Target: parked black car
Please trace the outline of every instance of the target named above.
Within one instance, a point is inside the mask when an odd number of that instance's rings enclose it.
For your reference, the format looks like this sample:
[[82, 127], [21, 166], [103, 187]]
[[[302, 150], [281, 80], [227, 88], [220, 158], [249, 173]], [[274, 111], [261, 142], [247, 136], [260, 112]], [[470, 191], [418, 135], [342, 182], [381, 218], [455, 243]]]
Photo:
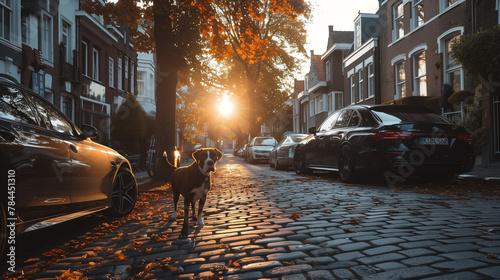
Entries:
[[276, 147], [274, 147], [271, 151], [269, 159], [269, 164], [271, 168], [275, 168], [277, 170], [292, 167], [295, 149], [299, 142], [308, 136], [307, 134], [286, 134]]
[[462, 126], [458, 126], [425, 108], [400, 105], [360, 105], [347, 107], [335, 112], [324, 121], [318, 129], [314, 127], [310, 129], [311, 135], [306, 138], [297, 146], [294, 158], [294, 170], [299, 174], [315, 170], [339, 171], [340, 177], [343, 181], [352, 181], [358, 173], [384, 174], [388, 180], [398, 180], [414, 175], [447, 177], [470, 171], [473, 167], [475, 160], [475, 155], [472, 144], [473, 139]]
[[137, 199], [137, 183], [128, 161], [116, 151], [94, 142], [89, 139], [97, 137], [97, 129], [91, 126], [83, 125], [83, 132], [53, 105], [27, 88], [6, 77], [0, 77], [0, 172], [1, 176], [0, 215], [0, 253], [3, 257], [8, 237], [13, 235], [13, 227], [7, 228], [7, 222], [15, 222], [15, 234], [30, 231], [102, 210], [110, 216], [123, 216], [129, 214], [133, 209]]

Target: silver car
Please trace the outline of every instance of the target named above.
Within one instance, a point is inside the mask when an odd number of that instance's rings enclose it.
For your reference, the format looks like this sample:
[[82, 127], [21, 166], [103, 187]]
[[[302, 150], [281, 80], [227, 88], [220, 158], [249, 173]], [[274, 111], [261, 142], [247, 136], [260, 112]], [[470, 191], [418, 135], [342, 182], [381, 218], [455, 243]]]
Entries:
[[254, 163], [258, 161], [268, 161], [269, 157], [270, 151], [276, 146], [277, 142], [273, 137], [254, 137], [250, 143], [247, 147], [246, 161], [250, 163]]

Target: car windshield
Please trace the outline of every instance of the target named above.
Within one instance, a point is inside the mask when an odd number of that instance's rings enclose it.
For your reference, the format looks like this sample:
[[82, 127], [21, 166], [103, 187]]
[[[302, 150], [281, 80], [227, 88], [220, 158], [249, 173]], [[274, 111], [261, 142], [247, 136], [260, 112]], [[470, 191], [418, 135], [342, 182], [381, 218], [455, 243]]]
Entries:
[[432, 122], [447, 122], [447, 120], [440, 116], [431, 112], [413, 110], [405, 111], [386, 110], [382, 110], [372, 109], [372, 112], [381, 120], [383, 124], [389, 125], [403, 123], [409, 123]]
[[266, 138], [268, 139], [255, 139], [255, 141], [254, 145], [257, 146], [273, 146], [275, 144], [275, 140], [271, 138]]

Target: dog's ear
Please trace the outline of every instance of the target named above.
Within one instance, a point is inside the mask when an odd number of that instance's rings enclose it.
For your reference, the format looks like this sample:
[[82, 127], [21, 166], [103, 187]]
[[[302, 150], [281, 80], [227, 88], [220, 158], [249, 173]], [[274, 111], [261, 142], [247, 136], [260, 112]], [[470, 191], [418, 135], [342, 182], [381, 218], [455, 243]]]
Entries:
[[216, 154], [217, 158], [217, 162], [218, 162], [222, 159], [223, 155], [223, 153], [219, 150], [217, 148], [213, 148], [213, 150]]
[[202, 151], [203, 150], [199, 149], [194, 152], [192, 154], [193, 159], [194, 159], [197, 164], [200, 164], [201, 160], [200, 161], [200, 156]]

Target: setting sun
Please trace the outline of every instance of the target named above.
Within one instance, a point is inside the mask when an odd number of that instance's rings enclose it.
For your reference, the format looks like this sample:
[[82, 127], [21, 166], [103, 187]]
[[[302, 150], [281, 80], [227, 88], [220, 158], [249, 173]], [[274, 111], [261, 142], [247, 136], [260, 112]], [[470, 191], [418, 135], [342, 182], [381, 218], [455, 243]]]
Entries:
[[218, 106], [219, 113], [225, 117], [227, 117], [231, 115], [233, 113], [234, 109], [234, 104], [231, 102], [230, 97], [231, 96], [225, 95], [224, 95], [219, 105]]

